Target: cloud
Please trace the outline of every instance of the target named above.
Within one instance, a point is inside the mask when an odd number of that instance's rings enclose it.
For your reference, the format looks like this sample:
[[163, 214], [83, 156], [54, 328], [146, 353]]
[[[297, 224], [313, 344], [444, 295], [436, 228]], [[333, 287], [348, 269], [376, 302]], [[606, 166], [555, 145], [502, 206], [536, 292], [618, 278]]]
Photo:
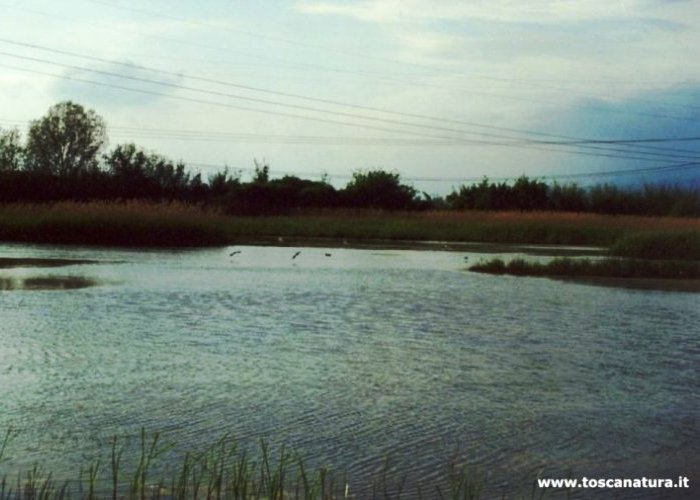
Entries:
[[611, 60], [610, 67], [619, 66], [622, 61], [613, 59], [640, 48], [650, 46], [649, 55], [656, 55], [672, 46], [674, 53], [686, 46], [695, 47], [696, 31], [693, 26], [694, 13], [692, 7], [684, 3], [667, 4], [649, 0], [626, 0], [611, 2], [607, 0], [533, 0], [525, 2], [509, 0], [478, 0], [466, 2], [459, 0], [360, 0], [345, 2], [330, 0], [299, 0], [294, 6], [296, 10], [310, 16], [333, 16], [338, 23], [343, 18], [362, 22], [377, 29], [388, 41], [387, 47], [398, 47], [402, 60], [431, 64], [430, 59], [482, 61], [488, 63], [535, 57], [560, 58], [570, 65], [580, 65], [583, 61], [596, 63], [596, 57]]
[[[63, 78], [57, 79], [54, 85], [53, 90], [60, 99], [86, 99], [95, 105], [107, 107], [140, 106], [160, 101], [174, 90], [171, 86], [179, 83], [178, 79], [149, 71], [128, 62], [116, 62], [82, 69], [68, 69], [63, 72]], [[135, 92], [122, 89], [125, 87], [140, 90]], [[162, 82], [160, 84], [149, 82]]]
[[445, 0], [438, 2], [430, 0], [360, 0], [352, 2], [342, 2], [322, 0], [299, 0], [294, 7], [299, 11], [306, 14], [344, 16], [367, 22], [378, 23], [475, 20], [501, 22], [527, 22], [542, 23], [623, 18], [639, 14], [655, 7], [655, 3], [644, 0], [624, 0], [613, 2], [606, 0], [530, 0], [526, 2], [510, 0]]

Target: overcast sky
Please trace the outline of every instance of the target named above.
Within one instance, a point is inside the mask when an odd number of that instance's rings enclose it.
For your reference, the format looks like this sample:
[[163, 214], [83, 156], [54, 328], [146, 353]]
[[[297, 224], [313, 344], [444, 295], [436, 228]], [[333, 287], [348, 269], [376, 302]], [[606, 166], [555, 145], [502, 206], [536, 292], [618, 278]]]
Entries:
[[[254, 159], [268, 161], [273, 176], [291, 174], [317, 179], [325, 172], [335, 185], [344, 185], [354, 170], [380, 168], [395, 172], [419, 189], [440, 194], [473, 178], [532, 176], [589, 182], [671, 179], [690, 181], [700, 178], [700, 92], [700, 4], [692, 0], [355, 0], [300, 0], [276, 1], [230, 0], [167, 1], [163, 0], [0, 0], [0, 127], [23, 130], [58, 101], [72, 100], [98, 112], [109, 126], [110, 147], [129, 141], [190, 165], [205, 176], [227, 165], [249, 179]], [[596, 142], [653, 139], [659, 142]], [[573, 179], [572, 174], [598, 174]]]

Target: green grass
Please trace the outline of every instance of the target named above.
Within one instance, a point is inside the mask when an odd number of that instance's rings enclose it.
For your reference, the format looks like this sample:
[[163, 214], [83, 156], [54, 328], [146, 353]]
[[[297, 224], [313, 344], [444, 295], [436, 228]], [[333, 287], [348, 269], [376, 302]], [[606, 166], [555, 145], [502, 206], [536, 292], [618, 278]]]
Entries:
[[545, 264], [537, 262], [530, 262], [523, 259], [515, 259], [507, 263], [500, 259], [493, 259], [489, 261], [478, 263], [470, 267], [470, 271], [494, 274], [505, 274], [519, 276], [589, 277], [632, 278], [678, 279], [700, 279], [700, 263], [684, 261], [663, 261], [609, 258], [597, 260], [583, 259], [557, 258]]

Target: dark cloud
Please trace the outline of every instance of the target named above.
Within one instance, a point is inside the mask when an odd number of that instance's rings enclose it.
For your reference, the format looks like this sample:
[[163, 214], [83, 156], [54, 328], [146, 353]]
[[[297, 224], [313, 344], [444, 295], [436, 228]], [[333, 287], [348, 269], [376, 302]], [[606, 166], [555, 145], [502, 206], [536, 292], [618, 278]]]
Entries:
[[[609, 101], [588, 99], [579, 101], [568, 110], [541, 122], [543, 129], [554, 130], [561, 135], [599, 140], [679, 139], [700, 137], [700, 83], [644, 93], [634, 98], [620, 101]], [[626, 176], [614, 176], [621, 182], [700, 182], [700, 165], [691, 165], [661, 170], [667, 166], [678, 165], [700, 161], [700, 141], [693, 140], [642, 143], [631, 147], [620, 144], [607, 146], [616, 149], [611, 154], [618, 156], [644, 158], [649, 160], [634, 160], [622, 158], [602, 158], [592, 159], [584, 157], [575, 158], [568, 165], [569, 171], [583, 171], [587, 168], [596, 171], [634, 170], [639, 172]]]

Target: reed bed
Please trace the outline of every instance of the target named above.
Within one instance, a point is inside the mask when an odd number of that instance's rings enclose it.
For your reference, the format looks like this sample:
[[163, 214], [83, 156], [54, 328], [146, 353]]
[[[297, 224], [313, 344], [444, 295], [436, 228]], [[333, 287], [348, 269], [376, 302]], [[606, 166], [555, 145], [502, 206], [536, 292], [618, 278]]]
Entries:
[[700, 231], [678, 230], [665, 230], [656, 232], [636, 233], [622, 237], [611, 246], [610, 251], [612, 255], [634, 258], [669, 260], [700, 260]]
[[[174, 447], [163, 443], [158, 432], [149, 436], [142, 428], [135, 453], [129, 461], [124, 446], [116, 437], [112, 439], [106, 458], [99, 459], [81, 468], [74, 479], [59, 479], [37, 464], [11, 478], [6, 476], [0, 477], [0, 500], [117, 499], [141, 500], [150, 499], [201, 499], [270, 500], [299, 499], [311, 500], [371, 498], [376, 499], [399, 499], [407, 494], [405, 479], [392, 484], [387, 478], [388, 461], [373, 483], [357, 490], [341, 475], [326, 467], [309, 470], [301, 457], [283, 447], [274, 452], [266, 441], [261, 440], [257, 452], [253, 454], [241, 449], [233, 438], [225, 436], [207, 448], [197, 452], [187, 452], [173, 465], [163, 467], [161, 461]], [[428, 488], [413, 488], [408, 496], [415, 498], [474, 499], [481, 498], [485, 482], [484, 477], [472, 469], [451, 460], [448, 465], [443, 484]], [[3, 460], [3, 453], [13, 432], [9, 430], [0, 446], [0, 465]], [[542, 494], [533, 488], [531, 498], [541, 498]]]
[[609, 246], [622, 237], [640, 232], [648, 232], [672, 229], [700, 232], [700, 220], [688, 218], [617, 216], [546, 212], [480, 212], [476, 211], [460, 212], [447, 211], [435, 212], [397, 212], [387, 213], [367, 211], [335, 211], [323, 213], [311, 213], [289, 216], [255, 217], [233, 217], [228, 228], [233, 238], [242, 238], [254, 236], [319, 237], [342, 239], [369, 239], [435, 241], [542, 244]]
[[81, 203], [64, 202], [51, 205], [7, 205], [0, 207], [0, 240], [40, 243], [146, 247], [172, 247], [218, 245], [225, 244], [228, 240], [223, 230], [224, 218], [217, 213], [178, 203], [157, 204], [141, 202], [119, 203]]
[[50, 205], [0, 205], [0, 240], [45, 243], [117, 246], [196, 246], [231, 244], [259, 239], [275, 240], [279, 238], [321, 238], [341, 240], [403, 240], [609, 246], [621, 238], [636, 234], [660, 231], [683, 231], [700, 234], [700, 218], [617, 216], [594, 214], [554, 212], [502, 212], [466, 211], [388, 212], [365, 210], [327, 210], [272, 216], [226, 216], [214, 208], [180, 203], [116, 202], [63, 202]]

